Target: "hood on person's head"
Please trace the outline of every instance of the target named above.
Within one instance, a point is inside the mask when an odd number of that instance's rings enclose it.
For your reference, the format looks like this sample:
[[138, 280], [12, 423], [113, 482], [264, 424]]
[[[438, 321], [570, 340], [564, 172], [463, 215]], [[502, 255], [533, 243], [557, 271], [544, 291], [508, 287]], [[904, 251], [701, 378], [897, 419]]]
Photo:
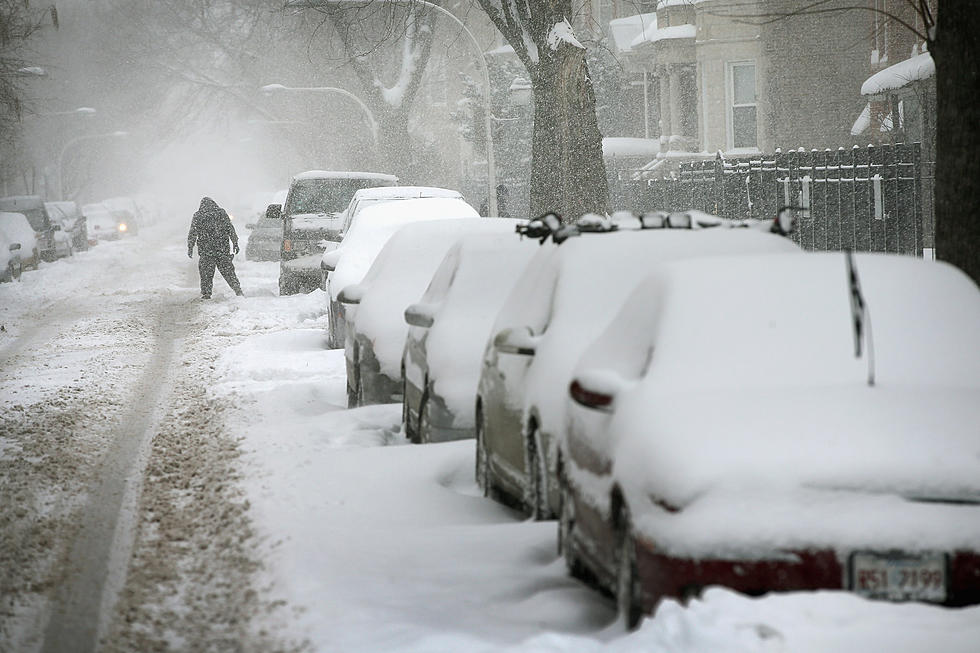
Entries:
[[208, 197], [203, 197], [199, 207], [199, 211], [211, 211], [216, 210], [219, 208], [216, 202], [212, 198]]

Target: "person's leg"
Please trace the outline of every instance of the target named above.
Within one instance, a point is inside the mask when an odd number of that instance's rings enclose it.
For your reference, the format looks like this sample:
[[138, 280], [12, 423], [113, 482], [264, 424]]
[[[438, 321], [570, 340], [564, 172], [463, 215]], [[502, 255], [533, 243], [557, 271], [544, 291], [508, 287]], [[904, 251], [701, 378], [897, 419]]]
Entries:
[[233, 291], [238, 295], [242, 295], [243, 293], [233, 265], [232, 258], [230, 255], [217, 257], [217, 268]]
[[212, 293], [214, 272], [215, 268], [215, 260], [213, 256], [203, 254], [199, 256], [199, 265], [201, 292], [203, 298], [210, 298]]

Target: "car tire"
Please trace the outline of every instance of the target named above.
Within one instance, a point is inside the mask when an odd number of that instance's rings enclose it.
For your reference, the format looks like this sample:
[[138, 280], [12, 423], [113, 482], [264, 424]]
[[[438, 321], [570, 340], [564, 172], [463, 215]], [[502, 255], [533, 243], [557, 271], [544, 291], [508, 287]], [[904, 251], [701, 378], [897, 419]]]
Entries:
[[429, 393], [427, 387], [423, 392], [418, 409], [418, 415], [416, 429], [416, 441], [420, 444], [426, 444], [431, 442], [431, 437], [428, 421], [426, 418], [427, 407], [429, 399]]
[[558, 472], [558, 480], [560, 491], [559, 524], [557, 536], [558, 553], [564, 557], [567, 572], [572, 577], [587, 582], [594, 582], [594, 578], [576, 554], [573, 536], [575, 525], [575, 515], [574, 504], [564, 467], [560, 462]]
[[619, 542], [616, 581], [616, 597], [619, 614], [627, 630], [633, 630], [638, 626], [643, 616], [642, 610], [638, 600], [639, 593], [638, 587], [635, 540], [632, 531], [632, 525], [627, 509], [622, 506], [617, 520], [618, 538]]
[[478, 486], [482, 492], [484, 497], [490, 497], [489, 478], [489, 462], [485, 446], [485, 422], [482, 408], [478, 403], [475, 416], [476, 420], [475, 426], [476, 438], [475, 477]]
[[359, 366], [358, 346], [354, 345], [353, 354], [353, 361], [354, 379], [348, 378], [347, 388], [348, 400], [348, 408], [355, 408], [362, 405], [363, 397], [363, 392], [362, 381]]
[[407, 382], [403, 367], [402, 372], [402, 422], [405, 432], [406, 439], [413, 443], [416, 441], [417, 435], [412, 427], [411, 423], [408, 403]]
[[528, 476], [527, 495], [525, 502], [525, 509], [528, 515], [536, 521], [550, 519], [551, 515], [547, 504], [546, 475], [546, 470], [543, 469], [544, 459], [540, 454], [540, 431], [536, 424], [532, 423], [530, 430], [526, 437], [526, 460]]

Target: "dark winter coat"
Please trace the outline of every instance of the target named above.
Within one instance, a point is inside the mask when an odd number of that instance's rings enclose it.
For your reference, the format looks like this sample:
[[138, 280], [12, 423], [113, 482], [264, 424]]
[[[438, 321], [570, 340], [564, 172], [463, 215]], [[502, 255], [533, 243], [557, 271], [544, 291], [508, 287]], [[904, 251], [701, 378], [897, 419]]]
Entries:
[[235, 250], [238, 251], [238, 236], [226, 211], [218, 206], [210, 197], [204, 197], [198, 210], [193, 217], [187, 240], [189, 255], [197, 243], [199, 255], [228, 255], [231, 251], [230, 244], [234, 245]]

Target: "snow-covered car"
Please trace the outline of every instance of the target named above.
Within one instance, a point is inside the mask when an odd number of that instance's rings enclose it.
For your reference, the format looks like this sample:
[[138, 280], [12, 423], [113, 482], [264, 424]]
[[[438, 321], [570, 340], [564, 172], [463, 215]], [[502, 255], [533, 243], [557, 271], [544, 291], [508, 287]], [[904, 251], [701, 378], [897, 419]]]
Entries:
[[641, 283], [609, 325], [581, 356], [566, 398], [569, 428], [560, 448], [561, 544], [568, 566], [616, 595], [631, 625], [663, 597], [685, 597], [709, 585], [723, 585], [751, 595], [780, 590], [846, 589], [871, 598], [963, 605], [980, 602], [980, 351], [980, 291], [970, 279], [950, 265], [891, 255], [857, 255], [852, 270], [843, 252], [783, 256], [710, 258], [672, 262]]
[[138, 234], [142, 219], [141, 211], [136, 201], [130, 197], [113, 197], [102, 201], [102, 203], [117, 220], [120, 236], [134, 236]]
[[514, 231], [515, 220], [454, 219], [419, 222], [402, 226], [387, 241], [361, 282], [346, 286], [338, 297], [341, 303], [355, 308], [348, 320], [345, 344], [349, 407], [383, 403], [400, 402], [402, 389], [401, 363], [408, 326], [404, 320], [405, 308], [419, 300], [449, 249], [462, 237], [468, 235], [491, 235]]
[[566, 388], [575, 362], [587, 344], [603, 330], [637, 282], [661, 262], [677, 258], [735, 253], [759, 254], [801, 251], [790, 240], [752, 230], [719, 227], [711, 229], [667, 228], [587, 233], [566, 239], [559, 246], [546, 242], [513, 288], [497, 318], [485, 350], [477, 398], [477, 480], [484, 493], [504, 503], [518, 506], [534, 517], [547, 518], [557, 514], [559, 495], [555, 478], [557, 438], [564, 432]]
[[341, 213], [348, 205], [353, 194], [361, 188], [381, 186], [394, 186], [398, 177], [382, 173], [312, 170], [297, 175], [292, 178], [282, 212], [282, 228], [280, 246], [280, 267], [279, 286], [281, 295], [312, 291], [319, 286], [321, 278], [320, 259], [328, 243], [340, 241]]
[[412, 442], [431, 442], [471, 438], [475, 436], [474, 407], [482, 354], [494, 320], [510, 289], [538, 248], [536, 242], [514, 238], [513, 220], [502, 219], [493, 221], [509, 224], [503, 233], [482, 234], [465, 236], [450, 249], [418, 303], [409, 305], [403, 314], [409, 326], [402, 361], [403, 393], [403, 420], [406, 434]]
[[63, 230], [69, 237], [71, 242], [72, 251], [84, 251], [89, 248], [86, 219], [79, 209], [76, 203], [72, 201], [55, 201], [53, 202], [44, 202], [50, 218], [60, 222]]
[[89, 244], [95, 244], [100, 240], [117, 240], [121, 238], [123, 231], [117, 216], [101, 203], [83, 204], [82, 211], [86, 219], [89, 239]]
[[8, 244], [7, 249], [13, 244], [19, 244], [21, 267], [31, 267], [37, 270], [41, 259], [38, 240], [35, 232], [28, 220], [23, 214], [11, 212], [0, 212], [0, 230], [3, 234]]
[[23, 264], [21, 260], [21, 244], [8, 238], [4, 230], [0, 226], [0, 282], [10, 282], [21, 277], [23, 269]]
[[54, 224], [50, 218], [41, 197], [36, 195], [21, 195], [0, 198], [0, 211], [19, 213], [25, 217], [35, 233], [38, 249], [41, 259], [48, 261], [52, 261], [58, 258], [58, 244], [54, 234]]
[[286, 189], [272, 194], [265, 194], [264, 199], [270, 200], [260, 207], [252, 207], [254, 219], [245, 225], [248, 232], [245, 250], [246, 260], [265, 261], [278, 261], [280, 256], [280, 248], [282, 240], [282, 227], [281, 208], [287, 194]]
[[346, 327], [345, 309], [338, 299], [339, 294], [346, 286], [360, 282], [371, 266], [375, 258], [390, 237], [400, 228], [410, 223], [431, 220], [458, 218], [479, 218], [477, 211], [462, 199], [448, 198], [426, 198], [376, 204], [364, 210], [361, 217], [354, 225], [337, 248], [321, 255], [321, 285], [328, 293], [329, 330], [328, 343], [331, 348], [344, 348]]
[[414, 186], [389, 186], [385, 187], [364, 188], [355, 192], [350, 202], [341, 217], [341, 228], [340, 235], [342, 240], [344, 235], [358, 218], [364, 209], [381, 202], [414, 199], [440, 197], [463, 199], [463, 195], [458, 191], [436, 187]]

